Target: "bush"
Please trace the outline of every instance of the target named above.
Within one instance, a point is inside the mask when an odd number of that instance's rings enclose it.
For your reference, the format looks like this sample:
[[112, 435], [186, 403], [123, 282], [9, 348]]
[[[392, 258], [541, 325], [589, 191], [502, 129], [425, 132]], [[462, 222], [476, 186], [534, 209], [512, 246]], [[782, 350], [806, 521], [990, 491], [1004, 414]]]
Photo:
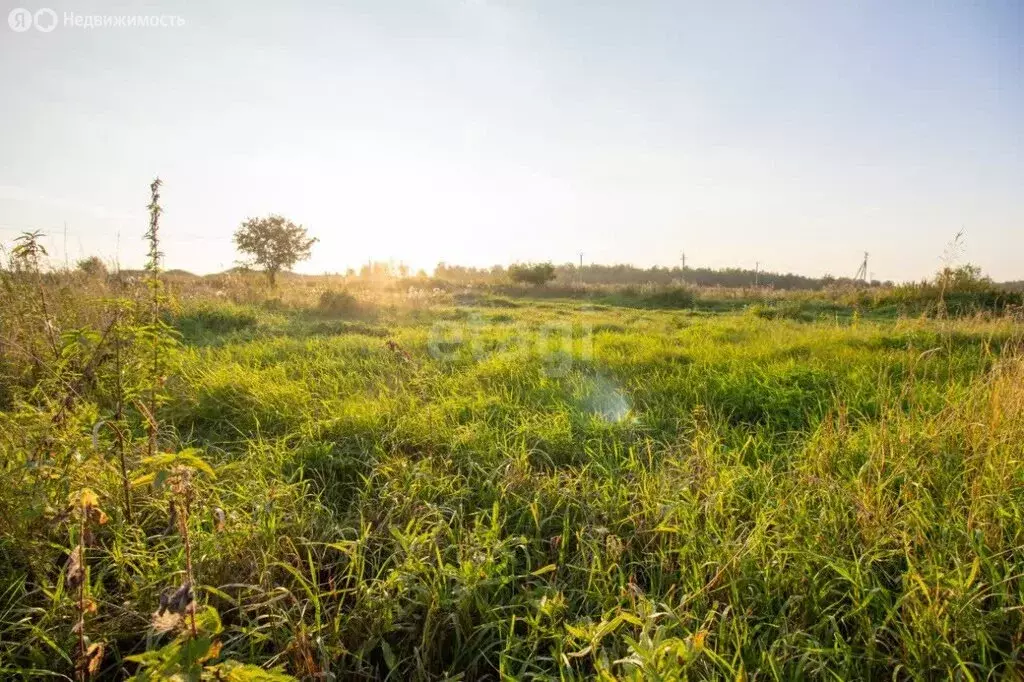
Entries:
[[108, 272], [107, 267], [99, 257], [95, 256], [82, 259], [77, 262], [76, 266], [79, 271], [91, 277], [95, 277], [106, 276]]
[[539, 286], [547, 283], [555, 278], [555, 267], [551, 262], [535, 264], [514, 264], [507, 269], [510, 277], [514, 282], [531, 284]]
[[672, 309], [687, 308], [691, 308], [695, 305], [696, 297], [692, 289], [681, 287], [675, 287], [651, 293], [643, 298], [644, 303], [652, 307]]
[[351, 314], [359, 311], [359, 301], [355, 296], [346, 291], [324, 290], [319, 297], [318, 308], [319, 312], [336, 315]]

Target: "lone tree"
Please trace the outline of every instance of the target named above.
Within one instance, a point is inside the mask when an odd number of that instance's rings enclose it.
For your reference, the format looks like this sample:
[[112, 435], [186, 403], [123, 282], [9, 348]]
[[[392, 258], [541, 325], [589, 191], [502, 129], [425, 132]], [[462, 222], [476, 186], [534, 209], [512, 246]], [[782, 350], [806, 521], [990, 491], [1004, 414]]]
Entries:
[[555, 278], [555, 267], [549, 262], [544, 263], [532, 264], [514, 264], [508, 268], [508, 273], [513, 281], [521, 283], [527, 283], [535, 285], [543, 285]]
[[76, 266], [79, 271], [90, 277], [98, 277], [107, 275], [107, 268], [103, 261], [97, 256], [92, 256], [82, 259], [77, 262]]
[[250, 218], [243, 222], [234, 235], [234, 242], [240, 252], [250, 255], [245, 265], [261, 266], [266, 273], [271, 287], [275, 287], [277, 272], [290, 269], [295, 263], [308, 259], [311, 254], [311, 247], [318, 239], [309, 237], [306, 229], [279, 215], [273, 214], [263, 218]]

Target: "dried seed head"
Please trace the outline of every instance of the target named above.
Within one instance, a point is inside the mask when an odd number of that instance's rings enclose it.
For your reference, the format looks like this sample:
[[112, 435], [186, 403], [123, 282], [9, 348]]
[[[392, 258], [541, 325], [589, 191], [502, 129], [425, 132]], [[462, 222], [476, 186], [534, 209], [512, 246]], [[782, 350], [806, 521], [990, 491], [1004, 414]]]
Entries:
[[98, 642], [92, 644], [87, 652], [87, 656], [89, 657], [89, 663], [88, 672], [90, 676], [97, 674], [105, 652], [105, 647], [103, 643]]
[[172, 535], [177, 531], [178, 521], [177, 507], [174, 500], [169, 500], [168, 517], [168, 525], [163, 534], [166, 535]]
[[215, 507], [212, 511], [216, 531], [220, 532], [224, 531], [226, 523], [226, 515], [223, 509], [219, 507]]
[[165, 608], [169, 611], [183, 615], [189, 611], [190, 607], [194, 601], [195, 595], [190, 581], [185, 581], [180, 587], [175, 590], [167, 597], [166, 606]]
[[104, 511], [97, 506], [93, 506], [88, 508], [87, 512], [89, 520], [90, 520], [97, 525], [103, 525], [107, 523], [108, 517]]
[[161, 593], [158, 608], [152, 615], [151, 625], [155, 632], [166, 632], [179, 628], [184, 622], [184, 616], [195, 612], [195, 596], [191, 582], [187, 581], [177, 588], [167, 588]]
[[76, 664], [76, 668], [83, 677], [91, 677], [97, 674], [103, 659], [105, 648], [103, 643], [97, 642], [91, 644], [79, 658]]
[[69, 589], [76, 589], [84, 582], [85, 574], [83, 556], [83, 547], [80, 543], [72, 551], [69, 556], [66, 569], [66, 583]]
[[157, 614], [162, 616], [164, 614], [168, 607], [170, 596], [174, 591], [170, 588], [166, 588], [161, 594], [159, 600], [159, 606]]
[[171, 470], [169, 480], [168, 478], [170, 488], [174, 494], [185, 497], [189, 496], [191, 492], [192, 469], [184, 465], [177, 465]]
[[167, 611], [162, 611], [158, 610], [152, 614], [151, 626], [154, 631], [158, 633], [166, 633], [178, 629], [184, 624], [184, 620], [181, 615]]

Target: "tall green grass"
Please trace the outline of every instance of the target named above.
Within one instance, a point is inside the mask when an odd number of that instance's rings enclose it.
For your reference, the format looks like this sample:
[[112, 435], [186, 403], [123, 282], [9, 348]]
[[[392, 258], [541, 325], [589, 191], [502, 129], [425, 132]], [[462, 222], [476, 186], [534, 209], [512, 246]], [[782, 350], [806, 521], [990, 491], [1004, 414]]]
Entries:
[[[224, 509], [224, 529], [208, 511], [196, 512], [189, 534], [199, 601], [221, 613], [221, 658], [283, 668], [299, 678], [329, 673], [340, 679], [795, 679], [1014, 677], [1022, 654], [1024, 595], [1024, 365], [1019, 355], [1021, 325], [1004, 319], [901, 319], [886, 321], [747, 312], [711, 316], [670, 309], [579, 305], [558, 300], [455, 306], [448, 299], [423, 307], [352, 311], [332, 308], [278, 309], [213, 300], [185, 301], [170, 320], [182, 340], [168, 368], [160, 434], [177, 449], [198, 448], [216, 475], [192, 481], [202, 510]], [[107, 433], [91, 441], [103, 396], [83, 396], [58, 445], [73, 454], [66, 469], [38, 476], [29, 450], [44, 418], [24, 381], [0, 416], [0, 487], [0, 675], [71, 674], [74, 658], [73, 617], [61, 576], [66, 542], [50, 518], [70, 492], [87, 483], [112, 518], [97, 533], [89, 560], [96, 610], [88, 625], [110, 650], [101, 674], [116, 677], [137, 670], [126, 658], [162, 641], [150, 624], [162, 588], [178, 580], [185, 566], [182, 544], [165, 536], [166, 501], [147, 486], [136, 487], [136, 521], [129, 524], [119, 509], [120, 477], [105, 452]], [[565, 347], [547, 333], [554, 324], [569, 330]]]

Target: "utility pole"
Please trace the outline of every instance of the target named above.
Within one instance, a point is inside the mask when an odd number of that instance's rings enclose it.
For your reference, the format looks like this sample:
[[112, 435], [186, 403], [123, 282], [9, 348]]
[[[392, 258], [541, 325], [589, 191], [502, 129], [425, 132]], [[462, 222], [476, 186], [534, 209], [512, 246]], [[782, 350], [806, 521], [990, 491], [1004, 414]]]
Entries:
[[854, 280], [859, 280], [866, 284], [868, 281], [868, 259], [869, 255], [868, 252], [864, 252], [864, 257], [862, 263], [854, 276]]
[[681, 266], [680, 277], [681, 281], [685, 283], [685, 275], [686, 259], [685, 252], [681, 252]]
[[755, 280], [754, 284], [755, 288], [759, 285], [759, 261], [755, 261]]
[[579, 267], [577, 279], [578, 281], [578, 287], [582, 289], [583, 281], [583, 251], [578, 252], [579, 260]]
[[65, 259], [65, 269], [68, 270], [70, 269], [69, 262], [69, 257], [67, 243], [67, 238], [68, 234], [67, 229], [67, 223], [65, 220], [64, 222], [63, 243], [63, 247]]

